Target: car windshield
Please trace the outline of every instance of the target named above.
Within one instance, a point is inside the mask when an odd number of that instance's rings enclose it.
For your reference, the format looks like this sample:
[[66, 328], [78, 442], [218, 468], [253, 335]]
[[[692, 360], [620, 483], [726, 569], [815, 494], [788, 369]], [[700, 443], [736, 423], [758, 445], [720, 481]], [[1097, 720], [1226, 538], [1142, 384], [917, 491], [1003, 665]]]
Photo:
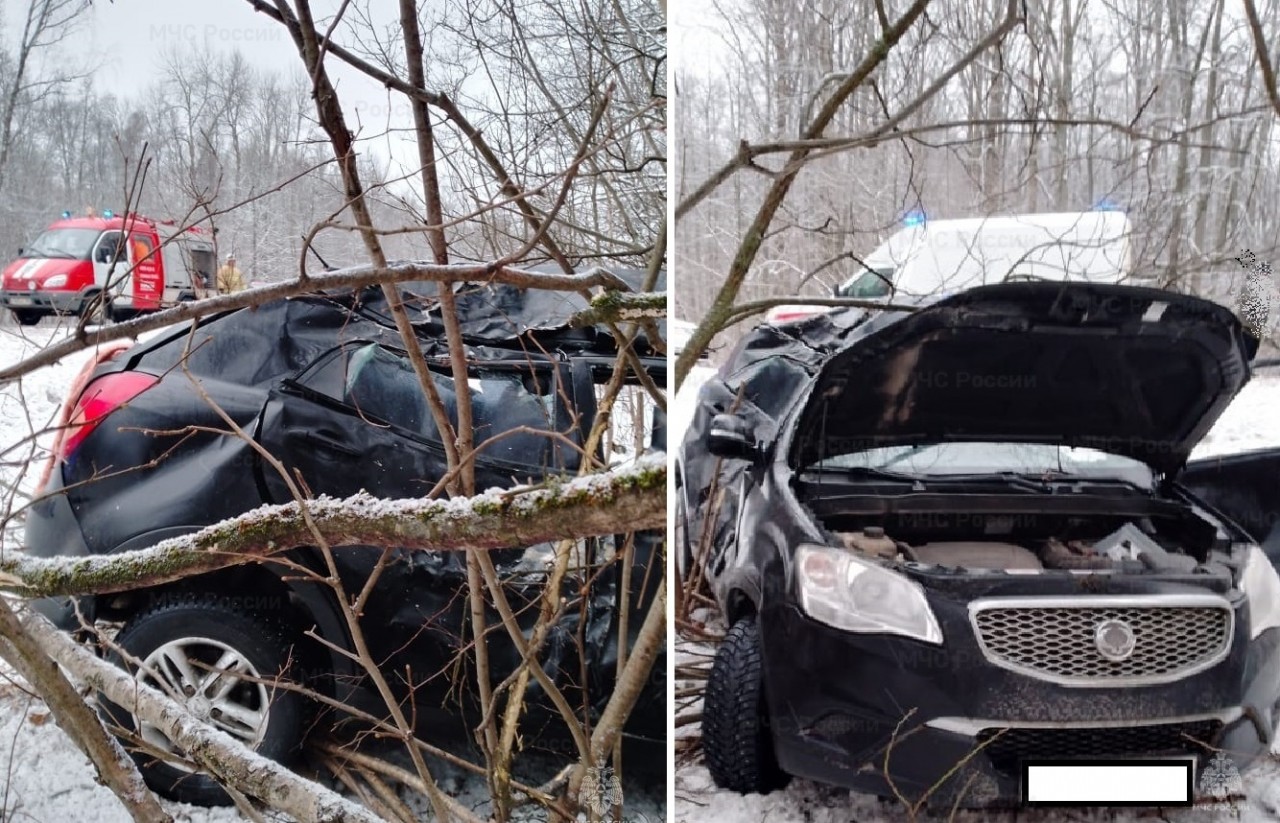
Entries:
[[1092, 449], [1044, 444], [973, 442], [882, 447], [825, 458], [814, 465], [810, 469], [864, 469], [890, 472], [916, 477], [943, 477], [954, 475], [1010, 474], [1036, 476], [1055, 474], [1091, 479], [1121, 480], [1145, 488], [1151, 488], [1155, 482], [1151, 468], [1136, 460]]
[[23, 256], [29, 258], [49, 258], [88, 259], [93, 246], [101, 232], [95, 229], [60, 228], [47, 230], [24, 249]]
[[855, 279], [840, 288], [840, 295], [844, 297], [859, 298], [877, 298], [889, 295], [894, 271], [893, 267], [880, 267], [875, 269], [867, 268]]

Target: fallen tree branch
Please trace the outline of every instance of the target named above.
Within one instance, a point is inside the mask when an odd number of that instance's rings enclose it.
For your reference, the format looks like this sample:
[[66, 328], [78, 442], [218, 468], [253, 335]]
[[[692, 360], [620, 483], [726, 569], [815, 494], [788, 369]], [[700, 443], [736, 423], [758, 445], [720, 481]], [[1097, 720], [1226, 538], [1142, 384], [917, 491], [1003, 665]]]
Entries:
[[31, 613], [22, 620], [22, 627], [47, 656], [108, 698], [156, 727], [202, 768], [235, 790], [257, 798], [269, 806], [305, 823], [340, 823], [380, 823], [380, 819], [364, 808], [254, 752], [229, 735], [202, 723], [184, 708], [154, 688], [138, 681], [121, 669], [95, 655], [40, 615]]
[[432, 264], [417, 262], [395, 262], [384, 266], [360, 265], [282, 283], [278, 283], [202, 300], [182, 303], [172, 308], [67, 338], [12, 366], [0, 368], [0, 385], [80, 350], [113, 340], [136, 337], [142, 333], [212, 314], [261, 304], [273, 300], [326, 290], [336, 290], [407, 281], [456, 282], [494, 282], [518, 287], [565, 291], [582, 291], [594, 287], [627, 292], [630, 287], [616, 275], [600, 267], [572, 275], [526, 270], [499, 261], [492, 263], [470, 264]]
[[621, 737], [624, 726], [652, 674], [653, 666], [666, 641], [666, 581], [662, 580], [650, 605], [634, 646], [618, 678], [611, 696], [593, 730], [590, 743], [591, 763], [580, 761], [574, 769], [569, 781], [568, 795], [576, 800], [588, 767], [606, 763], [616, 743]]
[[836, 309], [841, 308], [860, 308], [872, 311], [897, 311], [912, 312], [920, 309], [918, 305], [875, 301], [864, 299], [833, 297], [813, 297], [787, 296], [776, 298], [769, 298], [736, 305], [731, 309], [729, 324], [739, 322], [749, 316], [767, 311], [772, 308], [786, 305], [807, 306]]
[[[363, 493], [341, 500], [324, 497], [307, 502], [307, 513], [318, 531], [333, 547], [354, 545], [439, 551], [509, 548], [568, 538], [585, 537], [664, 527], [666, 516], [666, 456], [658, 452], [619, 469], [541, 486], [488, 492], [472, 498], [385, 500]], [[298, 546], [313, 545], [315, 537], [297, 503], [266, 506], [185, 536], [167, 540], [149, 548], [112, 555], [77, 558], [41, 558], [13, 552], [0, 563], [0, 589], [28, 596], [77, 595], [122, 591], [170, 582], [195, 574], [260, 560]]]
[[172, 817], [162, 809], [156, 798], [145, 785], [135, 763], [115, 737], [111, 736], [62, 671], [47, 658], [43, 650], [23, 627], [7, 602], [0, 603], [0, 654], [41, 696], [63, 730], [94, 764], [99, 779], [115, 793], [133, 820], [143, 823], [172, 823]]
[[569, 321], [570, 326], [577, 328], [610, 322], [614, 323], [666, 317], [667, 311], [667, 294], [663, 292], [646, 292], [634, 293], [609, 290], [597, 295], [592, 299], [589, 307], [573, 315]]

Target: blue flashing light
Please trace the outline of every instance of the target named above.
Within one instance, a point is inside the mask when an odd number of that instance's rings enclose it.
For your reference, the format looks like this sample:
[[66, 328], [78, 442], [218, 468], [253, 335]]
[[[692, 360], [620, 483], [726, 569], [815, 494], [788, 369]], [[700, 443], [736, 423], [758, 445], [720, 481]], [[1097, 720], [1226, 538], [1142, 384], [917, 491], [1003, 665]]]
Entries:
[[904, 225], [910, 227], [924, 225], [926, 221], [926, 218], [923, 212], [918, 210], [914, 210], [906, 215], [903, 220]]
[[114, 212], [108, 209], [103, 211], [102, 215], [104, 219], [112, 219], [114, 216]]
[[70, 219], [72, 216], [72, 212], [69, 210], [64, 210], [61, 214], [61, 219]]
[[1113, 212], [1119, 212], [1124, 211], [1123, 207], [1108, 198], [1104, 197], [1095, 204], [1094, 211]]

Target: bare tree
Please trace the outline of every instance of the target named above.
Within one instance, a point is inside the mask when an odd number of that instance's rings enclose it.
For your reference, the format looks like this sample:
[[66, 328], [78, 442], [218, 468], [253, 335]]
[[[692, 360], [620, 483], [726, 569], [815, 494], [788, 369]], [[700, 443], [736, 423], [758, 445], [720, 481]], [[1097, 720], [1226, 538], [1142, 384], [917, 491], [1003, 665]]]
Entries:
[[[183, 695], [124, 691], [133, 679], [81, 653], [34, 615], [0, 622], [0, 635], [33, 658], [51, 659], [164, 733], [190, 767], [213, 775], [247, 810], [256, 802], [304, 819], [406, 818], [394, 785], [421, 793], [439, 820], [477, 818], [439, 788], [433, 757], [488, 779], [498, 820], [530, 803], [566, 820], [577, 815], [583, 776], [611, 759], [620, 768], [622, 727], [648, 684], [665, 639], [665, 587], [658, 558], [644, 571], [655, 593], [642, 618], [618, 627], [619, 658], [611, 693], [593, 695], [584, 677], [574, 676], [572, 693], [544, 667], [550, 641], [566, 618], [562, 584], [617, 566], [627, 609], [633, 537], [587, 562], [583, 541], [655, 528], [665, 522], [665, 469], [659, 456], [610, 470], [604, 443], [643, 442], [643, 424], [618, 437], [610, 429], [666, 402], [638, 354], [642, 343], [661, 349], [653, 321], [664, 314], [665, 296], [657, 288], [665, 254], [662, 89], [665, 55], [659, 19], [648, 4], [451, 4], [442, 12], [452, 23], [448, 43], [437, 42], [424, 4], [399, 3], [395, 38], [378, 41], [373, 4], [344, 3], [332, 17], [320, 17], [307, 0], [249, 3], [286, 30], [300, 57], [300, 82], [256, 74], [235, 57], [171, 60], [140, 116], [117, 115], [117, 156], [131, 156], [134, 172], [144, 168], [132, 139], [155, 137], [152, 185], [137, 184], [139, 199], [251, 245], [257, 262], [289, 260], [267, 287], [192, 303], [116, 325], [87, 328], [0, 372], [0, 387], [9, 387], [72, 352], [171, 324], [321, 289], [380, 286], [447, 457], [447, 470], [422, 501], [421, 519], [404, 507], [394, 523], [369, 514], [355, 498], [331, 507], [215, 404], [222, 423], [215, 435], [246, 442], [288, 490], [293, 508], [273, 512], [267, 535], [258, 520], [232, 521], [182, 541], [118, 556], [95, 572], [14, 554], [0, 584], [27, 594], [123, 591], [180, 581], [230, 565], [290, 563], [291, 546], [316, 547], [325, 569], [290, 568], [333, 591], [352, 644], [343, 651], [366, 675], [382, 705], [373, 711], [347, 704], [282, 672], [272, 688], [301, 693], [397, 744], [408, 770], [361, 746], [364, 739], [321, 741], [316, 754], [351, 794], [343, 799], [246, 753], [236, 742], [211, 733], [182, 708]], [[606, 325], [619, 349], [596, 391], [597, 412], [580, 448], [580, 477], [511, 492], [495, 510], [492, 494], [466, 502], [476, 491], [474, 467], [494, 438], [478, 445], [468, 413], [472, 367], [455, 309], [455, 291], [477, 283], [578, 292], [591, 306], [574, 322]], [[411, 681], [461, 672], [456, 690], [478, 696], [478, 763], [420, 735], [415, 706], [400, 700], [366, 636], [362, 610], [393, 553], [386, 551], [368, 580], [351, 587], [337, 571], [339, 554], [352, 545], [401, 551], [465, 551], [471, 642], [436, 672], [396, 672]], [[340, 60], [381, 81], [406, 101], [417, 164], [388, 174], [368, 156], [369, 134], [353, 119], [328, 73]], [[573, 750], [542, 786], [523, 783], [516, 769], [533, 682], [548, 701]], [[534, 621], [522, 614], [489, 550], [554, 541]], [[60, 721], [76, 727], [76, 742], [119, 770], [99, 772], [126, 802], [150, 803], [136, 794], [137, 778], [76, 702], [50, 702]], [[428, 361], [398, 282], [434, 283], [448, 362]], [[492, 93], [455, 101], [451, 85], [433, 88], [455, 63], [479, 53], [498, 63]], [[495, 633], [505, 635], [520, 655], [517, 670], [498, 683], [486, 660]], [[66, 133], [88, 143], [87, 113], [63, 98], [52, 104]], [[306, 264], [336, 246], [368, 261], [320, 274]], [[64, 182], [83, 179], [83, 156], [67, 152], [62, 163]], [[608, 268], [621, 265], [645, 270], [639, 292]], [[41, 447], [57, 425], [32, 421], [29, 444]], [[489, 50], [505, 26], [521, 31], [504, 54]], [[446, 408], [436, 373], [444, 369], [457, 400]], [[405, 250], [425, 263], [392, 263], [392, 249]], [[278, 221], [265, 216], [277, 202], [290, 207]], [[109, 634], [95, 640], [118, 657]], [[45, 682], [52, 695], [67, 698], [67, 690]], [[539, 33], [560, 32], [552, 47]], [[4, 519], [22, 514], [17, 499]], [[213, 405], [193, 377], [193, 390]]]
[[[855, 260], [869, 253], [914, 209], [936, 218], [1044, 211], [1082, 211], [1107, 202], [1130, 212], [1135, 276], [1230, 301], [1238, 297], [1247, 274], [1233, 260], [1246, 248], [1269, 260], [1278, 254], [1276, 217], [1259, 198], [1277, 183], [1275, 127], [1264, 43], [1276, 4], [1252, 4], [1256, 14], [1233, 14], [1229, 5], [1041, 0], [1013, 8], [999, 1], [958, 8], [927, 4], [911, 26], [894, 27], [893, 6], [867, 2], [847, 12], [883, 25], [850, 27], [818, 1], [776, 20], [765, 1], [723, 7], [711, 13], [727, 45], [710, 66], [676, 64], [677, 265], [685, 275], [677, 299], [677, 314], [708, 319], [677, 367], [677, 381], [724, 324], [755, 316], [734, 306], [756, 308], [822, 293], [846, 277]], [[844, 78], [859, 77], [818, 138], [805, 131]], [[775, 28], [791, 29], [802, 42], [832, 46], [774, 55], [762, 33], [784, 44], [791, 35]], [[781, 107], [797, 115], [761, 114], [760, 106]], [[903, 3], [897, 21], [916, 11], [916, 5]]]

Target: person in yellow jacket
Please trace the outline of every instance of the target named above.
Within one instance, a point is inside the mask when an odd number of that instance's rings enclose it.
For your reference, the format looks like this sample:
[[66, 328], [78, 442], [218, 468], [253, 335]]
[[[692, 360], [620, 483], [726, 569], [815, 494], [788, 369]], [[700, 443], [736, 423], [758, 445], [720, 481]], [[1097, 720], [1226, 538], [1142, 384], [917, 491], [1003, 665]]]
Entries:
[[228, 254], [224, 265], [217, 271], [216, 278], [217, 291], [221, 294], [228, 294], [237, 292], [245, 289], [246, 285], [243, 274], [236, 264], [236, 259], [233, 254]]

